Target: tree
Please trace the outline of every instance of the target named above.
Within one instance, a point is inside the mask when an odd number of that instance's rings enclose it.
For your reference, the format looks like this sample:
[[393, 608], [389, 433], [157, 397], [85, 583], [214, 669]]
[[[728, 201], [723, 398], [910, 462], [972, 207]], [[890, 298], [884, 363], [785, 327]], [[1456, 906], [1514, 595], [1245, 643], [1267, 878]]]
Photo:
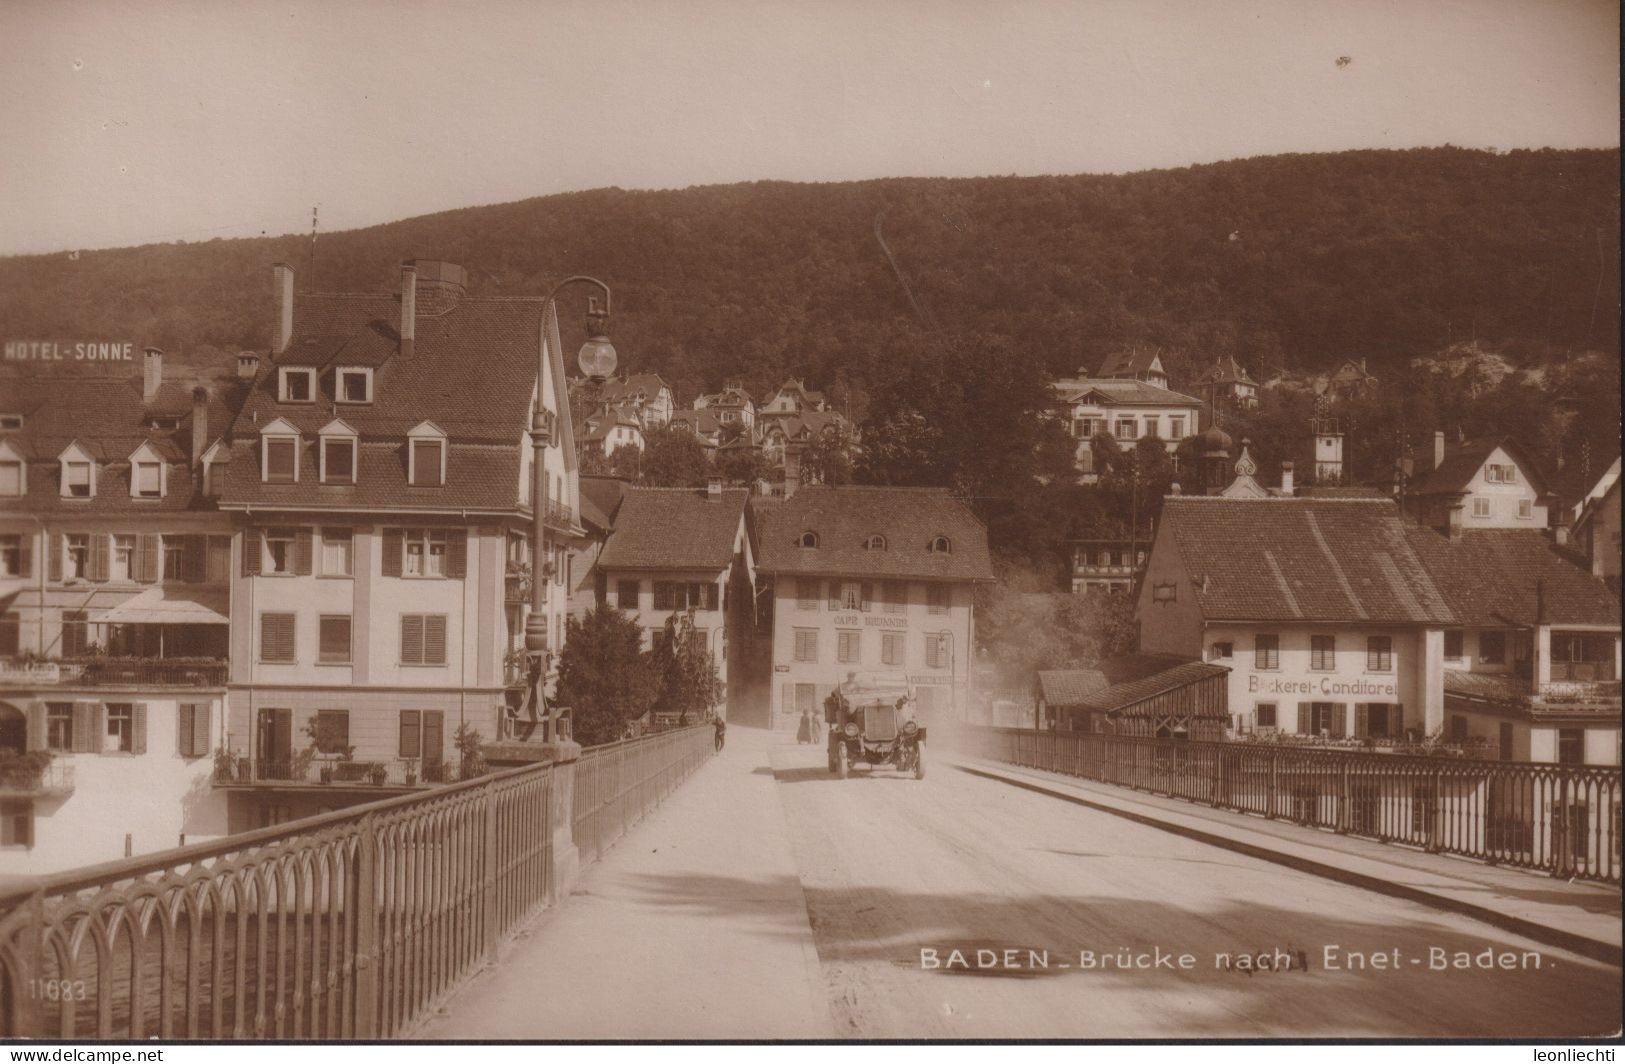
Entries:
[[803, 448], [800, 455], [801, 478], [804, 483], [836, 486], [850, 483], [853, 475], [856, 440], [850, 428], [842, 422], [828, 426]]
[[978, 602], [980, 644], [1000, 673], [1003, 684], [1022, 687], [1030, 683], [1037, 670], [1093, 667], [1106, 660], [1134, 652], [1137, 646], [1133, 598], [1128, 595], [1079, 595], [1032, 590], [1050, 585], [1042, 576], [1016, 570], [1006, 581], [988, 587]]
[[701, 718], [722, 700], [723, 686], [705, 634], [694, 626], [693, 611], [675, 612], [668, 618], [662, 638], [658, 641], [652, 654], [652, 666], [660, 685], [654, 704], [657, 712], [678, 715], [680, 725]]
[[684, 429], [666, 426], [652, 429], [644, 435], [646, 446], [642, 459], [642, 474], [640, 483], [650, 486], [677, 487], [702, 487], [711, 471], [704, 449], [694, 434]]
[[614, 476], [636, 480], [640, 474], [643, 460], [643, 451], [634, 444], [626, 443], [615, 448], [608, 460], [606, 472]]
[[649, 657], [641, 650], [642, 630], [634, 618], [607, 604], [601, 604], [580, 619], [568, 618], [565, 645], [560, 658], [557, 699], [573, 710], [575, 739], [585, 745], [595, 745], [621, 738], [626, 722], [642, 717], [653, 705], [658, 680], [650, 667]]
[[735, 447], [723, 449], [719, 454], [715, 467], [716, 473], [730, 482], [749, 485], [761, 480], [771, 479], [775, 468], [764, 456], [758, 447]]

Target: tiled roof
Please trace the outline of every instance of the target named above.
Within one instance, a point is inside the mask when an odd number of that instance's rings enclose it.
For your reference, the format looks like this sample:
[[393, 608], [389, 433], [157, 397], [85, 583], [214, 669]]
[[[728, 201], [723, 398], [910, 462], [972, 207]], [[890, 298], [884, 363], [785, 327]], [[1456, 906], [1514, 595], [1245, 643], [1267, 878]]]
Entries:
[[605, 569], [659, 569], [720, 571], [730, 563], [749, 492], [731, 489], [711, 497], [705, 489], [661, 488], [628, 488], [614, 517], [613, 529], [596, 564]]
[[1178, 594], [1192, 594], [1205, 617], [1257, 621], [1416, 624], [1450, 624], [1456, 617], [1414, 548], [1396, 505], [1389, 500], [1295, 498], [1236, 499], [1180, 496], [1165, 499], [1159, 545], [1164, 532], [1178, 553], [1191, 586], [1178, 588]]
[[[1229, 668], [1200, 661], [1188, 660], [1164, 667], [1166, 663], [1147, 660], [1147, 664], [1158, 670], [1145, 675], [1118, 682], [1086, 694], [1078, 704], [1082, 707], [1110, 713], [1129, 709], [1137, 703], [1202, 680], [1227, 675]], [[1225, 713], [1221, 710], [1212, 715], [1223, 717]]]
[[1579, 502], [1574, 505], [1574, 526], [1578, 528], [1592, 519], [1601, 507], [1609, 492], [1615, 490], [1621, 475], [1621, 459], [1616, 457], [1610, 466]]
[[1137, 374], [1151, 372], [1159, 353], [1158, 349], [1132, 348], [1109, 354], [1103, 362], [1099, 373], [1101, 377], [1132, 377]]
[[1233, 356], [1224, 356], [1214, 361], [1216, 362], [1198, 378], [1198, 383], [1226, 384], [1233, 383], [1257, 385]]
[[[0, 376], [0, 412], [24, 413], [23, 428], [0, 435], [28, 463], [26, 499], [7, 504], [23, 511], [89, 514], [213, 509], [213, 503], [193, 499], [193, 475], [190, 466], [192, 430], [191, 380], [164, 382], [152, 400], [143, 400], [140, 376], [106, 375], [66, 378], [19, 373]], [[61, 498], [58, 456], [76, 440], [98, 461], [96, 496], [89, 501]], [[167, 463], [167, 490], [162, 500], [131, 499], [129, 456], [146, 441]], [[226, 434], [235, 404], [241, 400], [240, 390], [232, 384], [211, 383], [205, 408], [207, 423], [205, 446]], [[148, 428], [147, 418], [155, 414], [179, 418], [177, 430]]]
[[721, 423], [709, 409], [687, 410], [678, 410], [673, 413], [671, 420], [673, 426], [681, 425], [703, 437], [721, 432]]
[[767, 394], [762, 401], [763, 405], [771, 402], [782, 393], [792, 391], [799, 392], [804, 402], [816, 407], [824, 406], [825, 401], [824, 392], [808, 389], [799, 378], [790, 378]]
[[654, 401], [663, 387], [669, 392], [669, 387], [658, 374], [648, 373], [630, 375], [624, 379], [613, 378], [604, 382], [600, 391], [600, 398], [606, 402], [614, 402], [624, 399], [630, 399], [640, 393], [649, 401]]
[[1142, 405], [1199, 407], [1201, 402], [1197, 398], [1141, 381], [1122, 379], [1109, 379], [1093, 378], [1086, 380], [1069, 380], [1057, 382], [1054, 389], [1058, 397], [1069, 404], [1078, 402], [1092, 393], [1104, 404], [1130, 406]]
[[1543, 481], [1540, 472], [1513, 438], [1506, 436], [1489, 436], [1446, 445], [1443, 460], [1438, 466], [1419, 476], [1409, 489], [1410, 494], [1423, 495], [1464, 491], [1496, 450], [1502, 448], [1517, 462], [1536, 489], [1540, 491]]
[[[526, 435], [544, 329], [554, 332], [539, 298], [436, 297], [420, 280], [413, 353], [405, 358], [399, 350], [399, 295], [299, 293], [294, 300], [292, 338], [286, 351], [264, 362], [233, 429], [233, 460], [223, 485], [221, 505], [308, 505], [312, 507], [475, 508], [506, 511], [520, 510], [519, 462]], [[299, 429], [306, 443], [298, 484], [264, 484], [260, 479], [257, 429], [280, 417]], [[343, 487], [320, 484], [316, 473], [317, 433], [336, 416], [352, 426], [363, 440], [356, 485]], [[407, 486], [404, 443], [407, 432], [425, 419], [434, 422], [448, 437], [446, 485], [437, 489]], [[277, 398], [277, 369], [290, 364], [319, 368], [317, 403], [282, 403]], [[343, 365], [373, 367], [373, 402], [334, 404], [332, 370]], [[560, 437], [569, 434], [565, 412], [561, 411]], [[565, 440], [567, 462], [575, 443]]]
[[1067, 707], [1081, 705], [1086, 697], [1107, 687], [1109, 682], [1101, 671], [1090, 669], [1070, 670], [1042, 670], [1037, 673], [1041, 696], [1050, 707]]
[[1556, 546], [1545, 534], [1536, 529], [1468, 530], [1456, 542], [1433, 530], [1412, 526], [1406, 531], [1419, 558], [1457, 616], [1461, 625], [1534, 625], [1537, 615], [1537, 583], [1542, 587], [1544, 620], [1550, 624], [1620, 624], [1620, 600], [1603, 579], [1592, 575], [1581, 557]]
[[[757, 568], [765, 572], [953, 580], [989, 580], [993, 576], [984, 527], [966, 504], [944, 489], [855, 486], [812, 486], [801, 488], [785, 501], [753, 501], [757, 524]], [[930, 540], [939, 535], [948, 537], [951, 549], [946, 553], [928, 551]], [[887, 543], [884, 550], [864, 550], [864, 541], [878, 533]], [[798, 546], [802, 533], [810, 531], [817, 534], [819, 546], [810, 549]]]
[[232, 446], [230, 465], [223, 467], [221, 501], [266, 506], [298, 506], [313, 509], [371, 508], [410, 511], [469, 509], [512, 511], [519, 509], [520, 447], [516, 444], [456, 444], [448, 447], [445, 485], [438, 487], [408, 486], [405, 442], [372, 442], [362, 438], [355, 485], [320, 484], [318, 464], [319, 448], [314, 437], [307, 437], [301, 451], [298, 483], [262, 483], [259, 441], [238, 439]]
[[766, 415], [762, 418], [764, 434], [775, 431], [781, 432], [788, 440], [809, 439], [823, 432], [826, 428], [837, 427], [845, 423], [845, 419], [839, 412], [831, 410], [805, 410], [797, 414]]

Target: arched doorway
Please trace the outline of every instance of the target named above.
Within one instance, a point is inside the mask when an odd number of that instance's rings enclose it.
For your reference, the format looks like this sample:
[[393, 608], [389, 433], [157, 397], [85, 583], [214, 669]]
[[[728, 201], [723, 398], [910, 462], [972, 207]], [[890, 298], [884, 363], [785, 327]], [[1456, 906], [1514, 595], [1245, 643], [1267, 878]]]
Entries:
[[0, 757], [21, 754], [27, 750], [27, 727], [26, 716], [21, 709], [7, 703], [0, 703]]

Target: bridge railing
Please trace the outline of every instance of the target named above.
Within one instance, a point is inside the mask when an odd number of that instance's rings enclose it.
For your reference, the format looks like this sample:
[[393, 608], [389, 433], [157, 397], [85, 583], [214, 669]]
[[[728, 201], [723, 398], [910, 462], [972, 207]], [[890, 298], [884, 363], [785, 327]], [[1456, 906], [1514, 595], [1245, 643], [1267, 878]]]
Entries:
[[397, 1037], [433, 1010], [467, 976], [493, 958], [500, 944], [557, 894], [554, 840], [568, 823], [586, 860], [591, 859], [704, 761], [712, 730], [702, 725], [586, 751], [580, 761], [519, 767], [480, 778], [164, 852], [44, 877], [0, 889], [0, 1037], [139, 1040], [150, 1038], [342, 1040]]
[[1254, 744], [1151, 739], [1076, 732], [972, 727], [961, 730], [957, 743], [964, 751], [996, 760], [1174, 797], [1213, 806], [1496, 863], [1545, 870], [1557, 876], [1621, 882], [1621, 772], [1620, 768], [1321, 750]]

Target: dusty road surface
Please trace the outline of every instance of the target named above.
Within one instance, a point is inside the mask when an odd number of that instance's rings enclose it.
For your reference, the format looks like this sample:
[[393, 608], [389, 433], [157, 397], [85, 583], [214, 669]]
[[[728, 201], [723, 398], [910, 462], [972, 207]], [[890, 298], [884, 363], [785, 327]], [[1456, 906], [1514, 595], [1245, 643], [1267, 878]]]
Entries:
[[[963, 772], [935, 758], [924, 781], [880, 776], [837, 781], [827, 774], [821, 747], [773, 744], [767, 747], [810, 920], [834, 1038], [1076, 1037], [1465, 1036], [1510, 1037], [1604, 1035], [1620, 1028], [1620, 970], [1498, 931], [1488, 925], [1303, 874]], [[1468, 963], [1513, 964], [1513, 970], [1452, 967], [1464, 954]], [[1265, 957], [1251, 972], [1241, 954]]]

